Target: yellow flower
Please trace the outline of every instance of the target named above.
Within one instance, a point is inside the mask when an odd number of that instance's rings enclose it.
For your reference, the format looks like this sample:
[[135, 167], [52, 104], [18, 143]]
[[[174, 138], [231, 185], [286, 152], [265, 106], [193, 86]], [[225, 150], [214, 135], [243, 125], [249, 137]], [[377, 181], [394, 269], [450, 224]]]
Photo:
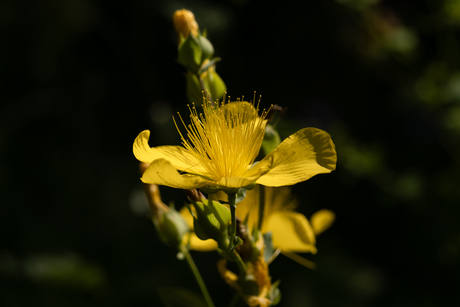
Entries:
[[[313, 214], [311, 218], [311, 224], [303, 214], [294, 211], [297, 205], [297, 201], [291, 196], [291, 189], [288, 187], [274, 188], [257, 186], [252, 190], [247, 191], [246, 198], [237, 205], [236, 216], [242, 220], [248, 219], [248, 228], [258, 227], [260, 194], [261, 188], [264, 188], [264, 206], [261, 230], [262, 233], [272, 232], [272, 238], [274, 249], [279, 249], [283, 254], [303, 265], [309, 267], [314, 267], [313, 263], [303, 258], [296, 254], [310, 252], [314, 254], [317, 252], [316, 246], [316, 236], [331, 226], [335, 218], [335, 214], [332, 211], [324, 209]], [[193, 236], [190, 245], [192, 249], [200, 251], [208, 251], [215, 250], [217, 246], [211, 240], [201, 241]], [[193, 228], [192, 220], [190, 214], [187, 210], [183, 209], [179, 211], [184, 217], [192, 230]], [[227, 196], [223, 193], [220, 193], [215, 196], [225, 201]]]
[[227, 192], [256, 183], [275, 187], [295, 184], [322, 173], [328, 173], [335, 169], [336, 161], [335, 147], [328, 133], [315, 128], [304, 128], [287, 138], [274, 150], [259, 162], [254, 164], [262, 143], [266, 124], [266, 110], [259, 117], [258, 110], [253, 104], [243, 101], [221, 103], [214, 106], [206, 99], [203, 106], [203, 113], [199, 113], [193, 105], [190, 109], [191, 124], [186, 127], [186, 137], [181, 134], [183, 146], [168, 146], [150, 147], [148, 143], [150, 131], [146, 130], [140, 133], [134, 142], [133, 153], [140, 162], [152, 163], [140, 179], [145, 183], [163, 185], [183, 189], [205, 188], [223, 190]]

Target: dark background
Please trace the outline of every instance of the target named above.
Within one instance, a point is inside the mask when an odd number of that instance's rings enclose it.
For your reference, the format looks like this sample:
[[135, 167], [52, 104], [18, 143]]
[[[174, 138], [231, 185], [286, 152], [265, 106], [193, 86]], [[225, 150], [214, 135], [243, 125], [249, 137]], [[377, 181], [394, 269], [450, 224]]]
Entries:
[[[310, 270], [281, 255], [270, 267], [273, 279], [281, 279], [282, 306], [459, 306], [460, 206], [460, 0], [395, 1], [349, 0], [303, 2], [283, 1], [270, 6], [267, 1], [234, 0], [230, 1], [134, 1], [44, 0], [35, 2], [2, 0], [0, 6], [0, 306], [162, 306], [159, 294], [174, 286], [198, 290], [186, 263], [176, 259], [174, 250], [161, 244], [148, 217], [138, 175], [138, 163], [132, 153], [132, 142], [141, 130], [152, 130], [151, 145], [180, 144], [170, 116], [177, 111], [187, 115], [183, 70], [176, 62], [177, 42], [170, 16], [178, 8], [192, 9], [201, 28], [205, 28], [221, 60], [216, 69], [226, 82], [230, 95], [252, 97], [253, 90], [262, 95], [262, 103], [289, 107], [277, 126], [283, 138], [308, 125], [329, 131], [339, 151], [337, 170], [294, 186], [294, 193], [302, 200], [298, 210], [308, 216], [325, 207], [337, 213], [335, 225], [318, 238], [318, 255], [303, 255], [318, 264], [318, 270]], [[217, 306], [225, 306], [232, 294], [215, 271], [216, 253], [193, 253]], [[186, 197], [169, 188], [161, 188], [163, 200], [181, 206]]]

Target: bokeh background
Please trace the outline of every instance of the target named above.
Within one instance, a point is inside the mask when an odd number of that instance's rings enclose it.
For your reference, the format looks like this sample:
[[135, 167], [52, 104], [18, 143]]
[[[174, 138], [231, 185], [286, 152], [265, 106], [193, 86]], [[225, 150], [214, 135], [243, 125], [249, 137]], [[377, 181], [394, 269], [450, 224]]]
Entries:
[[[283, 1], [275, 4], [257, 0], [196, 1], [123, 1], [57, 0], [25, 1], [1, 0], [0, 11], [0, 306], [163, 306], [162, 298], [173, 286], [198, 290], [185, 262], [176, 259], [175, 251], [161, 244], [147, 215], [136, 160], [132, 153], [132, 140], [144, 129], [152, 130], [151, 145], [180, 144], [170, 116], [178, 111], [187, 114], [183, 69], [175, 62], [177, 40], [170, 17], [176, 9], [191, 9], [222, 59], [216, 69], [227, 84], [231, 96], [262, 94], [262, 103], [289, 107], [277, 126], [283, 138], [308, 125], [330, 132], [338, 150], [338, 169], [329, 175], [320, 175], [294, 187], [294, 193], [302, 200], [298, 210], [308, 216], [323, 207], [337, 212], [336, 224], [318, 238], [318, 255], [303, 255], [318, 264], [318, 270], [310, 270], [281, 255], [270, 267], [274, 281], [281, 278], [282, 306], [455, 306], [460, 304], [459, 260], [460, 254], [460, 0], [419, 1], [333, 0], [306, 2]], [[216, 253], [192, 253], [203, 273], [217, 306], [225, 306], [232, 295], [215, 270]], [[172, 189], [162, 188], [163, 200], [181, 206], [186, 198]]]

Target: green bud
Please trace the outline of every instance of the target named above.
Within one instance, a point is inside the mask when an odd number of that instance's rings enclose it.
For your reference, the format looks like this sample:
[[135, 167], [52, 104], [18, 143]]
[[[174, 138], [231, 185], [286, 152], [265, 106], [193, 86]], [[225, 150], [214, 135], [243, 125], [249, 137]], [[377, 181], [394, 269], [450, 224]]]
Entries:
[[190, 36], [181, 39], [178, 50], [178, 62], [191, 72], [197, 74], [200, 68], [204, 61], [209, 60], [213, 56], [214, 52], [213, 46], [209, 40], [205, 37], [201, 35], [196, 36], [192, 35], [188, 35]]
[[267, 155], [275, 149], [281, 142], [281, 140], [279, 134], [273, 127], [273, 126], [267, 124], [265, 129], [265, 133], [262, 144], [262, 148], [264, 152], [265, 155]]
[[169, 210], [161, 211], [156, 217], [152, 218], [154, 224], [159, 234], [160, 239], [167, 245], [179, 248], [182, 243], [184, 236], [189, 232], [189, 228], [186, 222], [180, 213], [176, 211], [172, 206], [167, 209]]
[[228, 226], [231, 219], [231, 215], [230, 211], [227, 207], [216, 201], [203, 199], [202, 201], [192, 201], [195, 208], [196, 214], [194, 217], [194, 226], [196, 235], [202, 240], [205, 240], [210, 238], [214, 240], [218, 243], [219, 248], [224, 250], [228, 249], [229, 240], [228, 239]]

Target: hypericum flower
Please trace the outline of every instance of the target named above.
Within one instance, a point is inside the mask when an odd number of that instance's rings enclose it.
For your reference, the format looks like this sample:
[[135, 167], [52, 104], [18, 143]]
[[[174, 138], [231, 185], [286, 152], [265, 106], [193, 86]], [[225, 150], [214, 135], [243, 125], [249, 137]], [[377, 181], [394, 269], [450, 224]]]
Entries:
[[[314, 264], [295, 253], [303, 253], [310, 252], [314, 254], [317, 252], [316, 246], [316, 236], [329, 228], [335, 219], [335, 215], [332, 211], [324, 209], [314, 213], [311, 217], [311, 224], [303, 214], [294, 211], [297, 205], [297, 200], [293, 198], [289, 187], [272, 188], [268, 187], [264, 187], [264, 203], [263, 216], [261, 226], [261, 233], [272, 232], [273, 247], [280, 250], [283, 254], [303, 265], [309, 267], [315, 266]], [[236, 212], [237, 217], [244, 221], [247, 218], [249, 228], [259, 227], [260, 188], [258, 185], [252, 190], [248, 190], [245, 199], [238, 204]], [[211, 251], [216, 249], [217, 245], [211, 240], [201, 241], [192, 234], [190, 244], [191, 249], [202, 251]], [[188, 223], [190, 228], [193, 229], [193, 220], [189, 212], [183, 208], [180, 212]], [[226, 194], [220, 193], [215, 196], [222, 200], [226, 201]]]
[[328, 133], [317, 128], [304, 128], [287, 138], [274, 150], [259, 162], [254, 164], [262, 143], [266, 124], [266, 110], [259, 116], [257, 107], [250, 103], [243, 101], [217, 103], [215, 106], [205, 99], [203, 106], [203, 113], [199, 113], [194, 106], [190, 107], [191, 124], [186, 127], [186, 137], [181, 133], [183, 146], [163, 146], [151, 148], [148, 143], [150, 131], [146, 130], [140, 133], [134, 142], [133, 148], [134, 154], [138, 160], [151, 164], [140, 179], [144, 182], [183, 189], [206, 188], [230, 191], [256, 183], [275, 187], [295, 184], [308, 179], [317, 174], [328, 173], [335, 169], [336, 161], [335, 147]]
[[[316, 245], [316, 236], [331, 226], [335, 218], [335, 214], [332, 211], [324, 209], [314, 213], [311, 217], [311, 224], [303, 214], [294, 211], [297, 206], [298, 201], [291, 195], [291, 187], [286, 187], [274, 188], [257, 186], [254, 190], [248, 191], [245, 199], [241, 202], [237, 208], [237, 216], [243, 218], [248, 217], [248, 226], [251, 228], [261, 226], [261, 233], [271, 232], [273, 244], [274, 248], [279, 249], [283, 254], [300, 263], [308, 267], [315, 266], [310, 262], [294, 253], [305, 253], [309, 252], [314, 254], [317, 252]], [[262, 222], [259, 224], [261, 188], [264, 192], [263, 199], [264, 204]]]

